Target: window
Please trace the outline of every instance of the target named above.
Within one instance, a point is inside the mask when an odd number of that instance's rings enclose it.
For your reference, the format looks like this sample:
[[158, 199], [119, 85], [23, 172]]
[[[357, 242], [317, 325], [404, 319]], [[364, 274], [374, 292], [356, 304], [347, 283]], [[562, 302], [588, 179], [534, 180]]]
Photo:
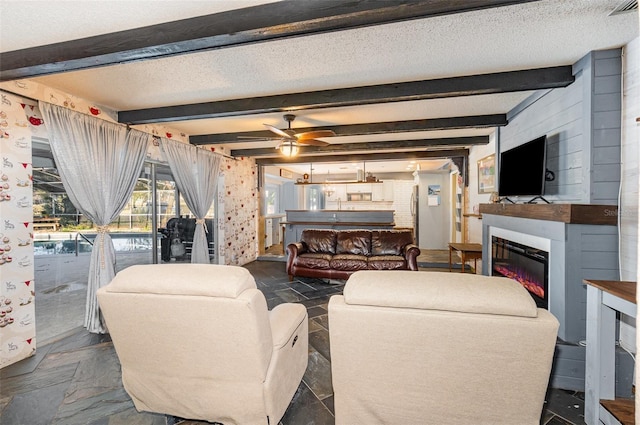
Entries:
[[308, 185], [307, 188], [306, 204], [306, 208], [310, 210], [318, 210], [324, 208], [324, 194], [322, 191], [322, 185]]
[[271, 215], [279, 213], [279, 186], [271, 184], [265, 185], [264, 206], [264, 211], [265, 215]]

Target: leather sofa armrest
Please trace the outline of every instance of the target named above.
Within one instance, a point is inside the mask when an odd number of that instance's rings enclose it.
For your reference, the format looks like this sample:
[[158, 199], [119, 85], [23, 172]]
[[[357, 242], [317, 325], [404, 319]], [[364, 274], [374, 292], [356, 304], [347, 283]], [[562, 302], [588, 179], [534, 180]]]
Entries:
[[298, 255], [302, 254], [307, 251], [305, 245], [301, 242], [295, 242], [297, 243], [292, 243], [287, 246], [287, 247], [288, 254]]
[[418, 246], [414, 244], [407, 244], [403, 249], [403, 255], [407, 261], [407, 265], [408, 269], [414, 271], [418, 271], [417, 258], [420, 254], [420, 250]]
[[291, 270], [296, 257], [301, 254], [306, 253], [306, 245], [301, 242], [292, 243], [287, 246], [286, 250], [287, 252], [287, 256], [286, 271], [290, 278], [291, 281], [293, 276]]

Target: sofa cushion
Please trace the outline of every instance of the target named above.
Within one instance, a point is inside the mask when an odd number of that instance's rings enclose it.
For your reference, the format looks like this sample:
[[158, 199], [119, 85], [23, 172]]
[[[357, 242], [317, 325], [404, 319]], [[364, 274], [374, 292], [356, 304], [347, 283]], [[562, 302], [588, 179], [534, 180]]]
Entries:
[[336, 240], [336, 230], [312, 229], [306, 229], [302, 231], [301, 240], [305, 245], [309, 253], [322, 253], [335, 254]]
[[383, 270], [406, 269], [407, 267], [407, 263], [404, 257], [399, 255], [384, 255], [382, 256], [372, 256], [368, 258], [368, 269], [375, 270]]
[[347, 304], [460, 312], [527, 317], [537, 317], [537, 306], [528, 292], [522, 285], [510, 279], [502, 277], [458, 273], [440, 272], [406, 271], [397, 270], [387, 271], [377, 271], [369, 270], [355, 272], [347, 282], [344, 289], [344, 299]]
[[297, 257], [294, 264], [298, 267], [303, 267], [313, 269], [330, 269], [330, 262], [332, 258], [332, 254], [314, 253], [306, 253]]
[[372, 232], [372, 255], [376, 256], [383, 255], [402, 255], [402, 248], [408, 244], [413, 243], [413, 236], [410, 231], [394, 230], [377, 230]]
[[366, 270], [368, 266], [367, 257], [362, 255], [344, 254], [337, 254], [332, 257], [330, 264], [331, 268], [336, 270], [347, 271]]
[[337, 233], [336, 248], [336, 254], [348, 254], [369, 256], [371, 252], [371, 231], [367, 230], [344, 230]]

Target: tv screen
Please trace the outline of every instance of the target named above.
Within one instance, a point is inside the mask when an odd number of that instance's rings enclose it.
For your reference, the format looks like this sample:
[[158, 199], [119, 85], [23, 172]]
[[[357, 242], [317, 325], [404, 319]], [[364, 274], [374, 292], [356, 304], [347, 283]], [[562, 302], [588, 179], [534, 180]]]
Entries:
[[544, 193], [544, 189], [546, 166], [546, 135], [545, 135], [521, 145], [508, 150], [501, 153], [499, 167], [499, 179], [498, 194], [505, 197], [512, 196], [542, 196]]

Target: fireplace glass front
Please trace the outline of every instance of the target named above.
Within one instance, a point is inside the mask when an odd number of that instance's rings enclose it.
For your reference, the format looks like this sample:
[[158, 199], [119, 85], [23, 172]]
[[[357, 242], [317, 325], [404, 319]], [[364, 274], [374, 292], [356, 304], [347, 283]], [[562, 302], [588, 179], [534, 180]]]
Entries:
[[548, 308], [548, 260], [549, 255], [547, 251], [542, 250], [511, 241], [500, 237], [492, 236], [492, 275], [497, 276], [504, 276], [513, 279], [527, 289], [535, 301], [538, 307], [544, 308]]

